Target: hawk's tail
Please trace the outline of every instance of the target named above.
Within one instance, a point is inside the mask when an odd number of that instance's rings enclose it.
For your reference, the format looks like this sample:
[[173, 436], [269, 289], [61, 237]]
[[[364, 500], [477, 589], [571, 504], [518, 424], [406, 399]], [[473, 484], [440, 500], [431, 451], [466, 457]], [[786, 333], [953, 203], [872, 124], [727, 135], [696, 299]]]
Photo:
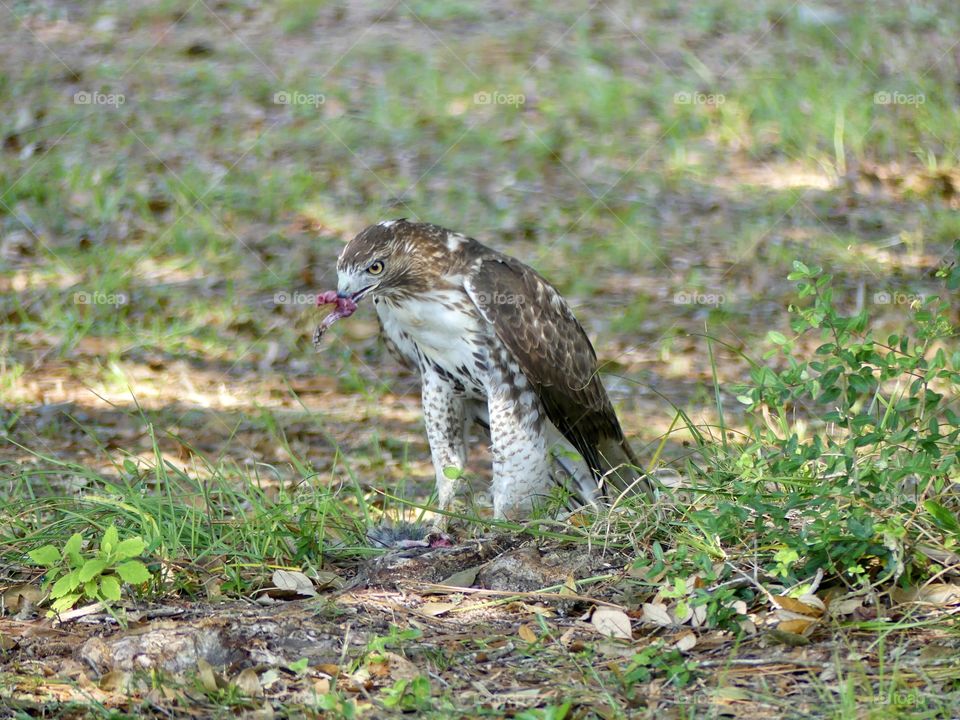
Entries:
[[643, 471], [641, 464], [628, 442], [622, 436], [618, 441], [612, 438], [598, 443], [587, 458], [582, 454], [570, 456], [576, 450], [569, 446], [564, 451], [564, 444], [555, 445], [552, 454], [553, 470], [551, 474], [553, 481], [565, 489], [569, 495], [567, 502], [568, 509], [573, 510], [582, 505], [594, 504], [603, 499], [611, 503], [615, 501], [622, 495], [644, 494], [652, 500], [654, 496], [653, 483]]
[[607, 438], [600, 441], [597, 447], [598, 462], [596, 467], [591, 468], [600, 486], [601, 493], [610, 501], [614, 501], [620, 496], [642, 493], [652, 500], [654, 496], [653, 484], [648, 476], [644, 473], [642, 465], [625, 438], [621, 436], [620, 438]]

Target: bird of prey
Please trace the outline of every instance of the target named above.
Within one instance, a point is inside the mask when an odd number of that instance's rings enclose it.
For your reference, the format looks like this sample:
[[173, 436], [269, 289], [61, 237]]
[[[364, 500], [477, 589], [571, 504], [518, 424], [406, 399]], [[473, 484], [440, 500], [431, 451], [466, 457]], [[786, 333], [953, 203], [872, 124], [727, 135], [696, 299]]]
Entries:
[[441, 511], [450, 507], [466, 462], [468, 430], [474, 422], [489, 432], [493, 465], [492, 492], [495, 518], [521, 518], [559, 482], [567, 486], [568, 497], [586, 505], [634, 485], [650, 492], [597, 371], [597, 356], [585, 332], [558, 291], [531, 267], [465, 236], [439, 226], [398, 219], [370, 225], [345, 246], [337, 261], [338, 289], [318, 295], [318, 304], [337, 305], [317, 329], [315, 344], [335, 321], [353, 314], [362, 298], [372, 299], [388, 349], [404, 363], [418, 370], [422, 381], [422, 403]]

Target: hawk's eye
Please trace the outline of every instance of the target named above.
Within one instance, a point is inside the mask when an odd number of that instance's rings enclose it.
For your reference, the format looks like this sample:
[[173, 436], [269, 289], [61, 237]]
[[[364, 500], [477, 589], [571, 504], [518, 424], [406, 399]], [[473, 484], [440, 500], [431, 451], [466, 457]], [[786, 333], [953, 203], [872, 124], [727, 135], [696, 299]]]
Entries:
[[385, 268], [385, 264], [379, 260], [374, 262], [369, 266], [367, 267], [366, 272], [372, 275], [378, 275], [382, 273]]

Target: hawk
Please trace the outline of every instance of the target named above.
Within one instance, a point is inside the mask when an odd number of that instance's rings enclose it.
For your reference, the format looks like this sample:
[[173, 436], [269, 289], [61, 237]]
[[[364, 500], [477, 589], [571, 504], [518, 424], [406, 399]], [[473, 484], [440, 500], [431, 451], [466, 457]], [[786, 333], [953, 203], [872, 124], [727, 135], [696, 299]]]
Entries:
[[537, 501], [546, 497], [555, 483], [563, 484], [578, 503], [587, 504], [636, 484], [650, 492], [598, 373], [597, 356], [585, 332], [559, 292], [530, 266], [465, 236], [438, 226], [399, 219], [380, 222], [361, 231], [343, 250], [337, 262], [338, 290], [320, 294], [318, 304], [337, 304], [316, 331], [315, 344], [335, 321], [353, 314], [362, 299], [372, 299], [388, 349], [404, 363], [419, 371], [422, 385], [422, 406], [435, 474], [439, 508], [449, 509], [467, 458], [468, 429], [475, 423], [490, 433], [493, 469], [492, 490], [495, 517], [516, 519], [527, 514]]

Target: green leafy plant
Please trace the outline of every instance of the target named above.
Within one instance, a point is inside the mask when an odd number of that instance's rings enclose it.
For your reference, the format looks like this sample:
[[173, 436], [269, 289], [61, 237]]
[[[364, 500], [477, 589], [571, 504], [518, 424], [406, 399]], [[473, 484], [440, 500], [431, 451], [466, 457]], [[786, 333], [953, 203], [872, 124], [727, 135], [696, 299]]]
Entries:
[[375, 636], [368, 641], [367, 648], [367, 653], [383, 653], [387, 648], [394, 647], [402, 648], [404, 644], [410, 641], [418, 640], [423, 635], [422, 631], [416, 628], [408, 628], [404, 629], [391, 624], [388, 634], [385, 636]]
[[[935, 538], [946, 551], [960, 545], [957, 486], [960, 476], [960, 417], [952, 405], [960, 390], [960, 352], [949, 350], [958, 334], [950, 319], [950, 306], [939, 297], [915, 296], [908, 326], [879, 340], [866, 310], [845, 316], [834, 296], [832, 276], [796, 261], [790, 278], [798, 283], [798, 303], [791, 307], [794, 338], [772, 331], [768, 336], [783, 364], [781, 369], [755, 364], [751, 384], [738, 395], [758, 419], [745, 443], [714, 451], [717, 506], [690, 514], [703, 531], [728, 543], [753, 534], [756, 544], [768, 548], [766, 570], [791, 585], [821, 569], [855, 587], [925, 572], [924, 559], [910, 552], [917, 543]], [[960, 284], [960, 270], [953, 264], [937, 271], [950, 293]], [[807, 348], [817, 335], [820, 339], [811, 356]]]
[[45, 545], [28, 553], [33, 563], [46, 568], [47, 572], [43, 589], [49, 589], [52, 612], [61, 612], [69, 609], [82, 599], [102, 602], [107, 606], [120, 600], [122, 583], [137, 585], [150, 581], [152, 576], [146, 566], [137, 559], [145, 550], [145, 543], [140, 536], [120, 540], [116, 527], [112, 525], [105, 530], [96, 552], [85, 552], [83, 548], [84, 538], [80, 533], [74, 533], [63, 546], [62, 550], [52, 545]]
[[384, 689], [382, 701], [385, 707], [398, 709], [402, 711], [421, 711], [432, 708], [431, 695], [431, 688], [429, 680], [426, 676], [421, 675], [411, 679], [402, 679], [397, 681], [391, 686]]
[[628, 666], [620, 675], [620, 679], [629, 693], [629, 688], [640, 683], [646, 683], [655, 677], [664, 677], [669, 682], [678, 687], [686, 687], [695, 677], [696, 663], [686, 658], [678, 649], [667, 647], [662, 641], [657, 641], [648, 646], [634, 656]]

